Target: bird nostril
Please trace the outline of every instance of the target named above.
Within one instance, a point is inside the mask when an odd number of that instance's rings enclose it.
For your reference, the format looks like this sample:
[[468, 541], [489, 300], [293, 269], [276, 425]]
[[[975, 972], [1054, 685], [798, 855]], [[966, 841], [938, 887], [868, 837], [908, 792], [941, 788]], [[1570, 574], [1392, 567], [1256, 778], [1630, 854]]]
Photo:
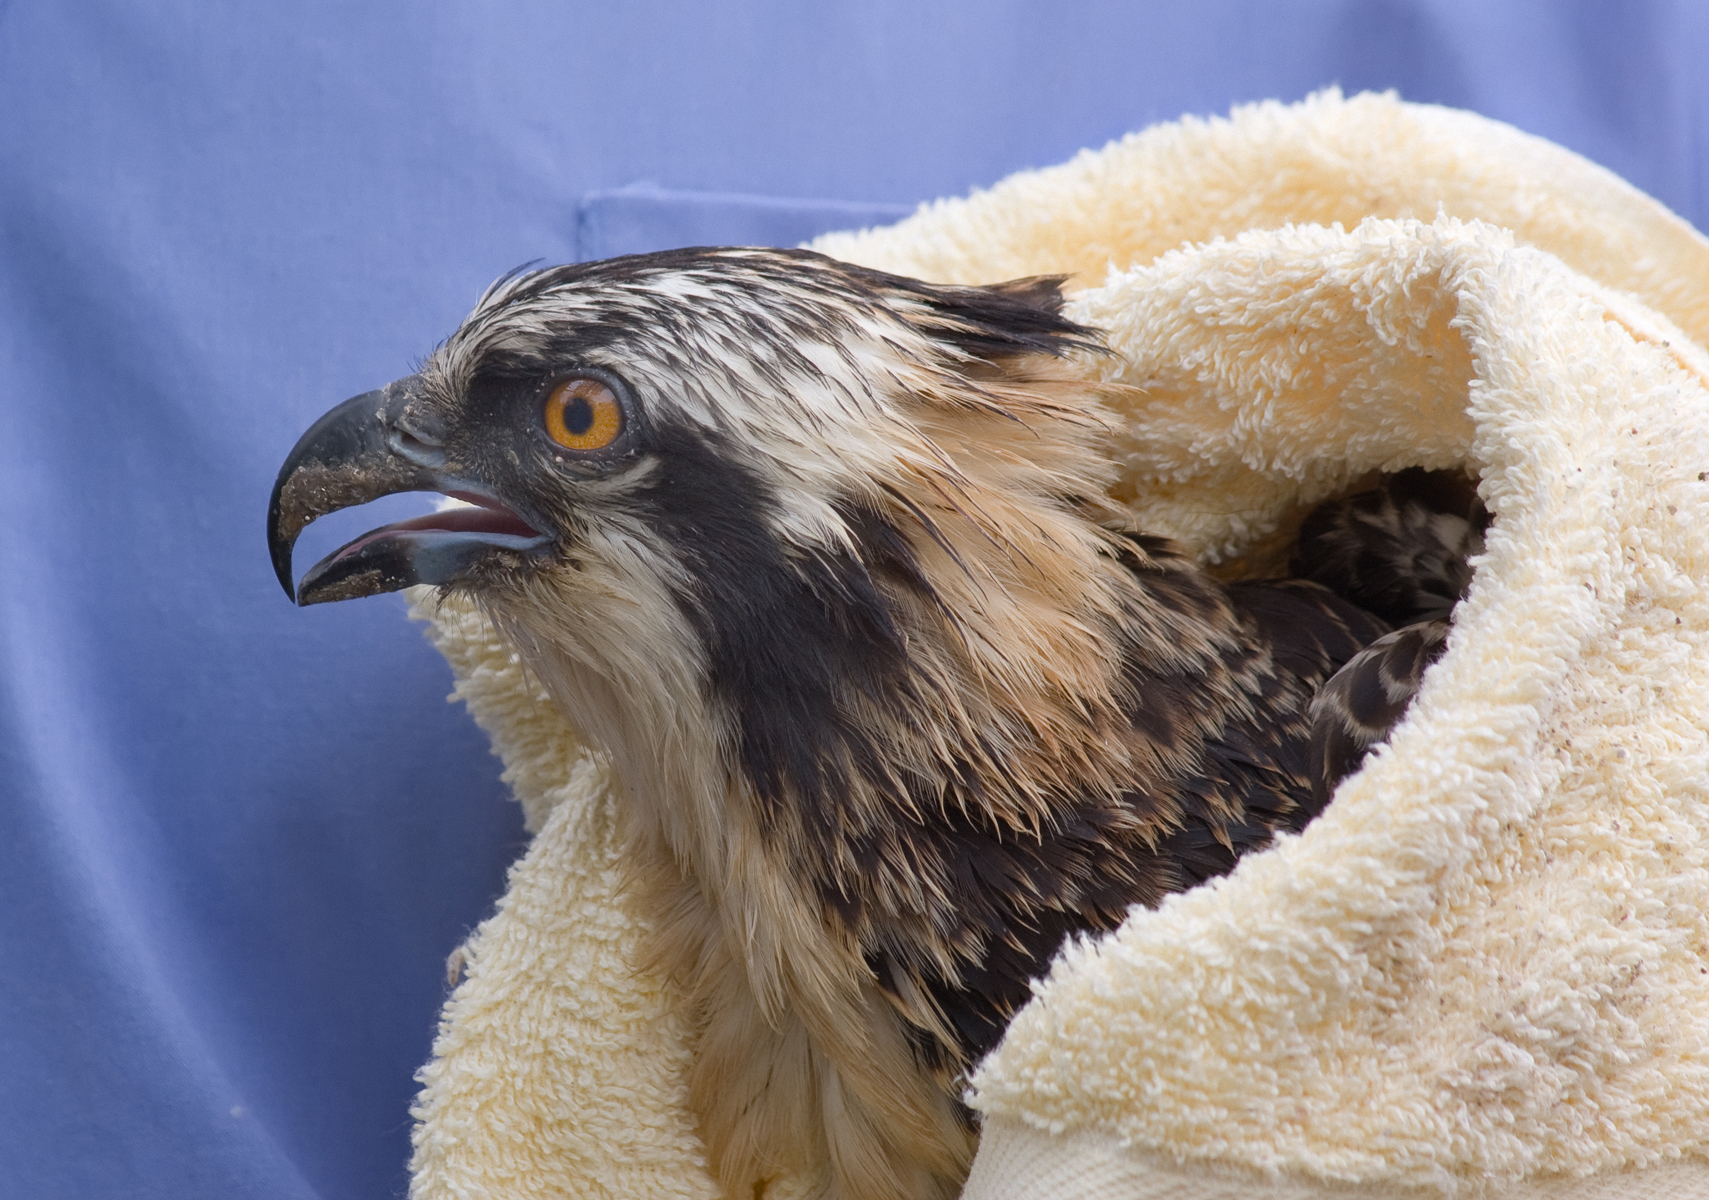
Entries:
[[406, 414], [394, 421], [394, 428], [404, 435], [427, 446], [438, 447], [443, 444], [442, 439], [426, 432], [410, 421]]
[[395, 422], [386, 439], [394, 452], [420, 465], [431, 467], [442, 465], [446, 457], [440, 440], [424, 433], [400, 420]]

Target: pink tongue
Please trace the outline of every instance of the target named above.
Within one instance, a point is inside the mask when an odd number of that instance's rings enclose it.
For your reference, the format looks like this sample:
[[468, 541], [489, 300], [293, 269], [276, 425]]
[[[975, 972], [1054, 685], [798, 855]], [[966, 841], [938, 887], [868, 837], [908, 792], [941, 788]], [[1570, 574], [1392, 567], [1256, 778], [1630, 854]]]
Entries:
[[386, 527], [386, 532], [431, 530], [452, 532], [501, 534], [529, 538], [540, 536], [539, 532], [527, 524], [513, 512], [483, 503], [475, 507], [449, 509], [398, 522]]
[[335, 559], [344, 559], [389, 536], [404, 532], [430, 531], [514, 536], [523, 539], [538, 539], [543, 535], [524, 521], [514, 512], [485, 497], [471, 494], [448, 493], [474, 506], [452, 508], [401, 521], [373, 530], [343, 547], [336, 554]]

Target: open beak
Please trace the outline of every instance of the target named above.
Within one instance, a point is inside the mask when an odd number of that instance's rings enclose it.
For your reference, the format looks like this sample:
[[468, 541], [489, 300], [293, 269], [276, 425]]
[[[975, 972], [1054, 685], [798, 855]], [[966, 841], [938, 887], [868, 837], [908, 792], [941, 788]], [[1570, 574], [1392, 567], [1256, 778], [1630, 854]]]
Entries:
[[[514, 560], [543, 553], [553, 540], [494, 495], [488, 485], [460, 474], [445, 452], [444, 442], [420, 401], [420, 378], [411, 376], [344, 402], [320, 418], [304, 433], [280, 469], [270, 499], [267, 539], [275, 572], [284, 590], [301, 606], [395, 591], [416, 584], [449, 584], [469, 579], [477, 565], [499, 556]], [[298, 586], [293, 586], [292, 549], [303, 528], [322, 515], [405, 491], [436, 491], [466, 502], [471, 507], [458, 507], [374, 529], [335, 551], [309, 569]]]

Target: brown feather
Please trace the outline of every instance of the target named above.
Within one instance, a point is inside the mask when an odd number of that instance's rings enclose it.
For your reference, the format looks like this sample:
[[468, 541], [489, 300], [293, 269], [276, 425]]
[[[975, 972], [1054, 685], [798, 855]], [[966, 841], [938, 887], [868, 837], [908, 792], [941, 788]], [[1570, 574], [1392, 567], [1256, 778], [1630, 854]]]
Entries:
[[1311, 706], [1310, 773], [1313, 803], [1318, 809], [1327, 804], [1341, 780], [1357, 771], [1372, 750], [1387, 740], [1421, 688], [1425, 671], [1445, 653], [1450, 624], [1446, 619], [1415, 623], [1379, 638], [1343, 666], [1321, 689]]

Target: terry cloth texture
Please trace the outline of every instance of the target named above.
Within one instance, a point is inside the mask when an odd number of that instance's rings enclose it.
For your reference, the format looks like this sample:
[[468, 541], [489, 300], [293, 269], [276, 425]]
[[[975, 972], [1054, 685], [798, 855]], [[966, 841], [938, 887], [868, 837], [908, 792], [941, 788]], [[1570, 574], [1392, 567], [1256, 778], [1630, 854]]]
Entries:
[[[1305, 509], [1376, 471], [1462, 465], [1478, 473], [1495, 522], [1449, 644], [1405, 722], [1308, 830], [1242, 862], [1231, 876], [1133, 915], [1115, 935], [1068, 949], [971, 1084], [986, 1129], [967, 1197], [1410, 1197], [1452, 1193], [1571, 1200], [1709, 1194], [1709, 561], [1709, 242], [1651, 200], [1571, 153], [1466, 113], [1328, 93], [1294, 106], [1267, 104], [1152, 129], [966, 199], [938, 202], [892, 228], [820, 239], [826, 252], [907, 274], [963, 283], [1064, 271], [1076, 274], [1069, 316], [1109, 331], [1113, 357], [1087, 359], [1086, 372], [1139, 386], [1116, 434], [1124, 499], [1151, 530], [1179, 537], [1228, 570], [1261, 569]], [[470, 940], [417, 1107], [413, 1195], [419, 1198], [713, 1197], [684, 1100], [683, 1066], [692, 1049], [668, 983], [640, 971], [637, 946], [649, 919], [626, 896], [607, 779], [478, 615], [417, 597], [537, 834], [498, 911]]]

